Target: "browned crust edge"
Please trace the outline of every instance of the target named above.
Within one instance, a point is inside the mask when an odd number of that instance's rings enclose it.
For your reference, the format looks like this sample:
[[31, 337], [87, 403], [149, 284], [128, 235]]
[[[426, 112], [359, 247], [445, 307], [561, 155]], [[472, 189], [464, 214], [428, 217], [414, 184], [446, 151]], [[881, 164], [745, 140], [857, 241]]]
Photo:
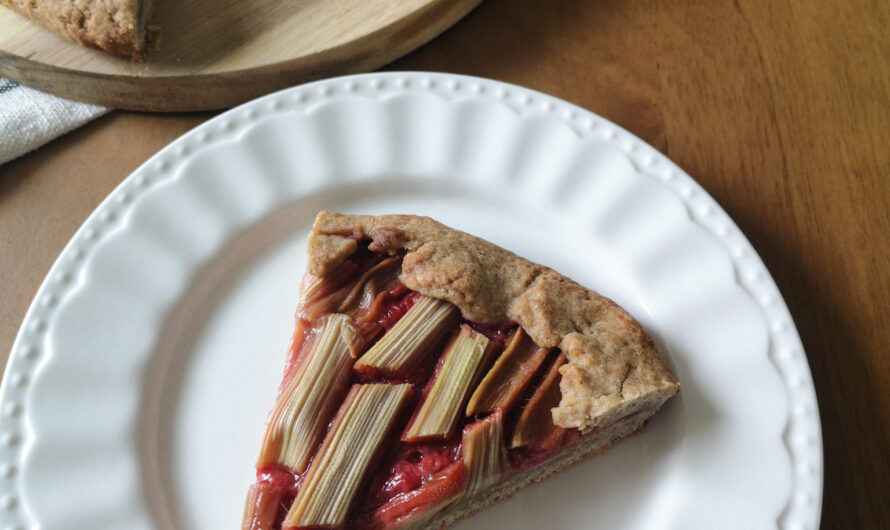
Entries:
[[427, 217], [400, 215], [366, 216], [320, 212], [316, 218], [308, 244], [308, 273], [323, 276], [336, 268], [357, 249], [357, 239], [371, 239], [371, 250], [393, 254], [405, 252], [400, 280], [409, 288], [428, 296], [446, 300], [457, 306], [468, 320], [485, 323], [518, 322], [538, 345], [561, 348], [569, 361], [560, 369], [562, 398], [559, 407], [552, 409], [555, 425], [589, 431], [633, 413], [657, 409], [679, 390], [679, 383], [670, 371], [658, 346], [642, 326], [617, 304], [546, 267], [532, 263], [487, 241], [448, 227]]
[[84, 2], [75, 2], [71, 0], [45, 0], [38, 2], [27, 0], [0, 0], [0, 5], [7, 7], [71, 41], [86, 47], [102, 50], [114, 54], [127, 56], [136, 61], [141, 60], [143, 56], [157, 41], [159, 32], [157, 28], [148, 26], [152, 9], [152, 2], [148, 0], [88, 0]]

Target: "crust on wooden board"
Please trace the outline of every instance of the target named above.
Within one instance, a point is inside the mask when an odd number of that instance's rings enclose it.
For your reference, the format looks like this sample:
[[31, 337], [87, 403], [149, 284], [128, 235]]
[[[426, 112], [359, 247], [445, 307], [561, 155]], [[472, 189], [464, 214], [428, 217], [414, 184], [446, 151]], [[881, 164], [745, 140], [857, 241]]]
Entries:
[[25, 16], [64, 37], [81, 45], [139, 59], [147, 50], [150, 40], [147, 25], [151, 12], [151, 0], [42, 0], [38, 1], [26, 0], [0, 0], [1, 4]]

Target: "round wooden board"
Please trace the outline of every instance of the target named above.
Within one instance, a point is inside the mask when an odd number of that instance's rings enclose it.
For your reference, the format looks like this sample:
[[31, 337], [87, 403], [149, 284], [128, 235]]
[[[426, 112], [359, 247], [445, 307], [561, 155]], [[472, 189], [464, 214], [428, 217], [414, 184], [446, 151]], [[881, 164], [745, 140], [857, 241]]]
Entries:
[[139, 63], [73, 44], [10, 10], [0, 7], [0, 75], [34, 88], [76, 100], [118, 108], [151, 111], [188, 111], [226, 108], [285, 87], [319, 78], [370, 70], [394, 60], [432, 39], [473, 9], [481, 0], [156, 0], [152, 24], [161, 27], [161, 46]]

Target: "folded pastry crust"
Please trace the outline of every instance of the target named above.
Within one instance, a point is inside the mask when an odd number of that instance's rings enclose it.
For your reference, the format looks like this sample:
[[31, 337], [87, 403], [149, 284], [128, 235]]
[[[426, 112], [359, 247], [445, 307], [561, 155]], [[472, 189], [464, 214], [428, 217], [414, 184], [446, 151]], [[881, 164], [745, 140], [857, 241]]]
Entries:
[[79, 44], [138, 59], [146, 51], [150, 41], [149, 31], [146, 26], [150, 13], [150, 0], [0, 0], [0, 4], [4, 5], [66, 38]]
[[404, 253], [400, 279], [409, 289], [455, 304], [468, 321], [492, 324], [517, 322], [539, 346], [559, 348], [569, 361], [561, 368], [561, 402], [552, 412], [554, 423], [559, 427], [580, 429], [584, 433], [608, 426], [632, 414], [656, 410], [679, 390], [679, 383], [670, 371], [658, 346], [642, 326], [617, 304], [548, 268], [531, 262], [481, 239], [448, 227], [429, 218], [409, 215], [355, 216], [321, 212], [316, 219], [309, 241], [308, 272], [321, 277], [334, 270], [358, 248], [358, 239], [372, 239], [370, 250], [392, 254]]

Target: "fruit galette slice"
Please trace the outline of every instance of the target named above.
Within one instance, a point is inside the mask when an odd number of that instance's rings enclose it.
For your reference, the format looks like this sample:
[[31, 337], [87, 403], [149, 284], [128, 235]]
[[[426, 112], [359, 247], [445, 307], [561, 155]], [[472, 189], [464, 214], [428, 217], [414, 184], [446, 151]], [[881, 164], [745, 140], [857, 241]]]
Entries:
[[486, 241], [449, 228], [427, 218], [411, 216], [351, 216], [322, 212], [317, 218], [309, 241], [308, 272], [303, 281], [296, 330], [276, 404], [268, 419], [257, 464], [257, 481], [249, 490], [242, 528], [254, 530], [305, 528], [441, 528], [607, 447], [637, 430], [680, 388], [655, 343], [636, 321], [613, 302], [540, 265], [533, 264]]

